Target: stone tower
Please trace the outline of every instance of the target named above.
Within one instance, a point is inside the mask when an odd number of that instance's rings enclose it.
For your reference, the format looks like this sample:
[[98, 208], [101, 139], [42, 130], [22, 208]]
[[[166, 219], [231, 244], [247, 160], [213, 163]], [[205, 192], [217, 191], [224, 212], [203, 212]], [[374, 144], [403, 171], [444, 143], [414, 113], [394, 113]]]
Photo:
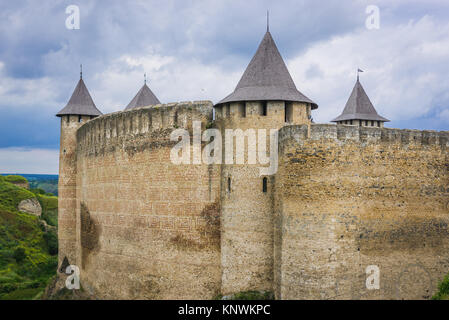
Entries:
[[391, 121], [379, 115], [370, 100], [359, 80], [358, 76], [356, 83], [341, 115], [333, 120], [331, 121], [339, 124], [348, 125], [362, 126], [367, 127], [384, 127], [384, 123]]
[[82, 73], [80, 73], [80, 79], [68, 103], [56, 116], [61, 118], [60, 144], [59, 173], [58, 191], [59, 195], [58, 200], [58, 228], [59, 250], [59, 266], [66, 257], [69, 264], [76, 264], [76, 180], [76, 133], [79, 127], [85, 122], [102, 114], [96, 107], [82, 78]]
[[[227, 163], [225, 154], [229, 152], [225, 147], [223, 155], [221, 190], [221, 216], [222, 293], [226, 294], [250, 290], [272, 290], [273, 282], [273, 249], [274, 175], [260, 176], [260, 159], [256, 163], [248, 161], [250, 155], [258, 154], [255, 147], [250, 146], [247, 129], [254, 129], [257, 135], [263, 135], [257, 130], [265, 128], [266, 132], [260, 141], [265, 140], [268, 152], [270, 141], [270, 129], [276, 130], [287, 124], [309, 124], [311, 120], [311, 110], [318, 108], [317, 104], [298, 91], [268, 29], [255, 54], [245, 71], [234, 92], [215, 105], [217, 125], [221, 130], [223, 139], [231, 136], [228, 129], [232, 129], [236, 134], [240, 128], [246, 136], [244, 163], [238, 163], [234, 153], [233, 164]], [[232, 138], [234, 147], [238, 144], [238, 138]]]

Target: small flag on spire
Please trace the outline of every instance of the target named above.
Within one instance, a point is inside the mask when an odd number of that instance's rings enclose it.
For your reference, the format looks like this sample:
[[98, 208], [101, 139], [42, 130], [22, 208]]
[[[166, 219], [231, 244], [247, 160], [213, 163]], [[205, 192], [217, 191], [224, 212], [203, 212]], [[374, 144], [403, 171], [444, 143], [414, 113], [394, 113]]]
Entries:
[[357, 80], [359, 80], [359, 73], [364, 72], [364, 71], [359, 68], [358, 67], [357, 74]]

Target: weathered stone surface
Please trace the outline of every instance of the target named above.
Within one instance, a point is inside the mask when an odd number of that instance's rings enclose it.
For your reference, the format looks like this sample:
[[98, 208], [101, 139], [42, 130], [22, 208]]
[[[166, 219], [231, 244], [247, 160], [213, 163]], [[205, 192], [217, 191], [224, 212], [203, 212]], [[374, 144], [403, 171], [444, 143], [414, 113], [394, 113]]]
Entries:
[[[178, 127], [192, 131], [192, 120], [202, 121], [203, 131], [212, 115], [212, 104], [208, 102], [194, 102], [135, 109], [103, 116], [85, 123], [77, 132], [76, 158], [75, 167], [65, 171], [73, 172], [76, 179], [72, 185], [77, 191], [66, 196], [75, 199], [72, 209], [76, 216], [74, 220], [60, 217], [59, 232], [68, 236], [73, 230], [76, 235], [73, 252], [66, 246], [59, 256], [77, 256], [69, 259], [70, 263], [79, 265], [83, 287], [102, 298], [149, 299], [212, 298], [220, 293], [220, 271], [219, 167], [210, 165], [175, 165], [170, 162], [170, 151], [175, 142], [170, 141], [170, 133]], [[65, 204], [65, 196], [60, 196], [60, 201]]]
[[[279, 170], [276, 176], [275, 249], [275, 289], [277, 298], [286, 299], [428, 299], [435, 291], [438, 283], [449, 270], [449, 212], [446, 205], [449, 199], [448, 140], [449, 132], [436, 132], [409, 130], [363, 128], [329, 125], [312, 125], [309, 139], [306, 127], [292, 126], [281, 129]], [[367, 276], [365, 272], [369, 265], [378, 265], [380, 272], [380, 290], [368, 290], [365, 283]]]
[[23, 200], [19, 203], [18, 208], [18, 210], [22, 212], [28, 213], [37, 216], [41, 216], [42, 210], [41, 206], [39, 202], [36, 198], [32, 198], [30, 199]]

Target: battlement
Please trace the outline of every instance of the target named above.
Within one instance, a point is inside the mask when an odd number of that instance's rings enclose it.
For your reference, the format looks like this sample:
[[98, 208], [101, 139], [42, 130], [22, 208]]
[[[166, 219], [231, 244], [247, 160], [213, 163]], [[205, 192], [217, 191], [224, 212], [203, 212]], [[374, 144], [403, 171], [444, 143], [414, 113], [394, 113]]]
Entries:
[[312, 124], [310, 127], [310, 133], [307, 125], [296, 125], [286, 126], [280, 129], [279, 136], [280, 147], [282, 148], [283, 143], [294, 138], [300, 145], [306, 140], [331, 140], [338, 141], [342, 143], [348, 142], [375, 143], [387, 143], [405, 145], [415, 144], [424, 146], [429, 145], [436, 145], [445, 148], [449, 148], [449, 131], [436, 131], [382, 128], [351, 126], [331, 124]]
[[78, 129], [77, 134], [78, 152], [92, 147], [99, 148], [107, 147], [108, 141], [120, 139], [127, 139], [142, 135], [152, 134], [154, 138], [157, 133], [166, 138], [167, 129], [183, 128], [191, 130], [193, 120], [200, 121], [205, 124], [212, 119], [212, 102], [208, 101], [195, 101], [193, 102], [184, 102], [163, 104], [138, 108], [106, 114], [88, 121]]

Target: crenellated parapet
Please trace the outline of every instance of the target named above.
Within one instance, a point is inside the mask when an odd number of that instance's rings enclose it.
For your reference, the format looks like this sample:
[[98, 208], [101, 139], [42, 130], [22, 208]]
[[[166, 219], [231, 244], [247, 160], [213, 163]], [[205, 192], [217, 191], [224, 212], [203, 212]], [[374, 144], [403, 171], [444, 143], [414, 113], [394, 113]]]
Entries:
[[212, 103], [209, 101], [195, 101], [193, 102], [184, 102], [164, 104], [146, 107], [142, 107], [108, 114], [96, 118], [84, 124], [77, 132], [77, 150], [78, 154], [90, 154], [94, 153], [112, 151], [117, 142], [131, 140], [135, 141], [138, 137], [149, 137], [153, 140], [166, 140], [174, 129], [181, 128], [185, 128], [191, 132], [193, 121], [201, 121], [204, 128], [208, 122], [212, 120]]
[[284, 143], [292, 139], [301, 145], [306, 140], [334, 140], [341, 143], [350, 142], [371, 143], [369, 144], [383, 143], [387, 143], [405, 145], [415, 144], [424, 146], [429, 145], [436, 145], [445, 148], [449, 148], [449, 131], [427, 131], [404, 129], [396, 129], [369, 127], [349, 126], [329, 124], [312, 124], [309, 130], [307, 125], [298, 125], [286, 126], [280, 129], [279, 134], [279, 140], [281, 151]]

